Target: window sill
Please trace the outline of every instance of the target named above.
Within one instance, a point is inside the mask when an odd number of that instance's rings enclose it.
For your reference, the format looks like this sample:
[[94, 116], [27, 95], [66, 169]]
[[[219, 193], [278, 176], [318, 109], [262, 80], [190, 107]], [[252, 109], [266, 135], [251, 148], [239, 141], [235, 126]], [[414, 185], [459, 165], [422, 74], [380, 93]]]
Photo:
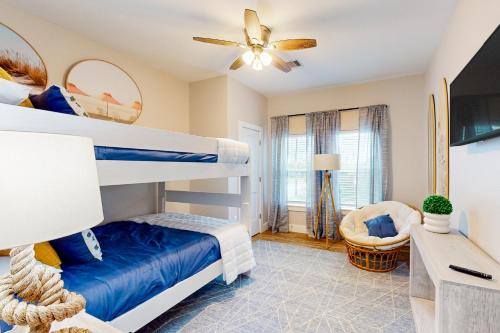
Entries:
[[[307, 210], [306, 206], [303, 204], [288, 204], [288, 209], [289, 211], [298, 212], [306, 212]], [[341, 211], [343, 217], [355, 209], [347, 208], [342, 208]]]
[[295, 203], [293, 204], [288, 204], [288, 209], [289, 211], [300, 212], [306, 212], [306, 208], [305, 204], [301, 204]]

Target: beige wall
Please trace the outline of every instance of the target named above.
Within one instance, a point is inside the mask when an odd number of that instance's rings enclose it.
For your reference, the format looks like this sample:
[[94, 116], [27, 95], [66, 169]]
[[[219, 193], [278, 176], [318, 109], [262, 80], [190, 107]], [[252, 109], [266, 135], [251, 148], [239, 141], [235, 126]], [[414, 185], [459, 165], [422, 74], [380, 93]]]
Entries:
[[[452, 226], [461, 230], [469, 235], [470, 239], [477, 244], [493, 257], [496, 261], [500, 262], [500, 225], [498, 217], [500, 213], [500, 207], [498, 197], [500, 190], [500, 137], [489, 140], [450, 149], [450, 198], [454, 206], [454, 212], [452, 216]], [[500, 2], [496, 0], [484, 0], [480, 1], [460, 0], [443, 39], [435, 52], [425, 77], [425, 89], [426, 99], [429, 94], [434, 93], [436, 97], [436, 106], [440, 105], [439, 94], [439, 83], [444, 76], [451, 83], [500, 23]], [[442, 120], [443, 114], [438, 109], [438, 117]], [[422, 109], [427, 110], [426, 104]]]
[[[142, 94], [144, 107], [143, 113], [135, 124], [182, 132], [189, 132], [189, 92], [188, 83], [144, 64], [118, 51], [97, 43], [80, 35], [38, 18], [20, 10], [0, 3], [0, 22], [8, 26], [22, 36], [35, 48], [42, 58], [48, 71], [49, 84], [63, 85], [64, 78], [71, 65], [80, 60], [94, 58], [106, 60], [117, 65], [126, 71], [136, 82]], [[144, 198], [144, 193], [151, 193], [150, 186], [146, 185], [125, 186], [126, 191], [117, 191], [123, 187], [103, 188], [103, 200], [106, 220], [129, 217], [131, 215], [144, 213], [151, 209], [151, 202]], [[170, 188], [181, 189], [189, 189], [189, 182], [175, 182], [166, 185]], [[175, 204], [168, 204], [169, 209], [180, 211], [186, 211], [188, 206]], [[133, 204], [123, 199], [132, 194], [135, 199]], [[124, 202], [128, 202], [127, 210], [123, 210], [122, 206]]]
[[97, 43], [80, 35], [38, 18], [20, 10], [9, 6], [0, 2], [0, 22], [8, 26], [29, 41], [41, 56], [47, 68], [49, 83], [62, 85], [67, 71], [74, 63], [84, 59], [94, 58], [106, 60], [117, 65], [126, 71], [137, 83], [143, 97], [144, 110], [141, 116], [135, 124], [140, 125], [184, 132], [189, 132], [189, 96], [188, 83], [137, 61], [130, 57], [118, 51]]
[[215, 78], [189, 83], [190, 125], [190, 133], [203, 136], [220, 137], [225, 137], [228, 135], [227, 116], [228, 103], [227, 80], [227, 76], [221, 76]]
[[[262, 220], [263, 224], [262, 230], [267, 229], [267, 225], [266, 216], [268, 196], [267, 174], [265, 166], [267, 165], [267, 136], [264, 134], [267, 133], [267, 98], [236, 80], [228, 77], [228, 137], [239, 140], [239, 133], [240, 121], [261, 127], [263, 130], [263, 139], [262, 146], [263, 154], [261, 162], [262, 164], [263, 207], [262, 208], [263, 216]], [[237, 179], [230, 179], [228, 185], [229, 192], [235, 192], [238, 190]], [[235, 217], [237, 210], [230, 210], [230, 216]]]
[[[267, 101], [265, 97], [235, 80], [225, 76], [195, 82], [190, 84], [190, 132], [193, 134], [216, 137], [228, 137], [238, 140], [240, 121], [260, 126], [265, 130], [267, 122]], [[216, 179], [212, 180], [191, 181], [191, 190], [196, 191], [225, 192], [236, 192], [238, 188], [236, 179]], [[191, 213], [223, 218], [234, 217], [236, 211], [221, 207], [214, 207], [198, 205], [191, 205]]]
[[390, 111], [392, 130], [393, 182], [393, 199], [419, 206], [426, 193], [426, 115], [422, 113], [423, 87], [423, 76], [410, 76], [405, 77], [346, 86], [338, 86], [298, 93], [269, 97], [268, 106], [269, 117], [280, 115], [304, 113], [316, 111], [338, 109], [379, 104], [388, 104]]
[[[198, 135], [216, 137], [226, 137], [228, 134], [227, 115], [228, 105], [227, 76], [221, 76], [215, 78], [189, 83], [190, 117], [190, 133]], [[208, 180], [198, 180], [190, 182], [190, 191], [215, 192], [227, 192], [228, 183], [227, 179], [212, 179]], [[228, 218], [228, 209], [220, 206], [212, 206], [191, 204], [190, 212], [195, 214], [220, 218]]]
[[262, 127], [266, 130], [267, 124], [267, 100], [264, 96], [239, 82], [231, 78], [227, 78], [228, 88], [228, 138], [239, 139], [239, 121], [244, 121], [248, 123]]
[[[426, 181], [427, 177], [426, 150], [427, 141], [426, 130], [426, 116], [421, 110], [424, 97], [423, 90], [424, 79], [421, 75], [398, 78], [345, 86], [336, 86], [308, 91], [275, 96], [268, 99], [268, 111], [269, 117], [327, 110], [348, 108], [378, 104], [388, 104], [390, 111], [392, 134], [393, 188], [393, 199], [415, 205], [419, 207], [426, 194]], [[301, 231], [305, 229], [305, 212], [294, 212], [289, 220], [293, 230]]]

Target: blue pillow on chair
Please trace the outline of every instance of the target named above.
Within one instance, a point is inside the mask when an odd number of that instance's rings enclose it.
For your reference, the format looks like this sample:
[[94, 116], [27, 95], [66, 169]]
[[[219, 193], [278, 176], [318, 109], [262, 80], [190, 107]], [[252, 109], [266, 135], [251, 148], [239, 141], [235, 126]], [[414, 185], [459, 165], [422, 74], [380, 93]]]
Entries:
[[51, 241], [50, 242], [58, 254], [63, 264], [81, 264], [97, 260], [102, 260], [102, 252], [98, 241], [93, 232], [89, 229], [82, 232]]
[[63, 88], [56, 85], [54, 85], [38, 95], [33, 95], [29, 97], [30, 101], [36, 109], [51, 111], [61, 113], [72, 115], [77, 115], [82, 116], [85, 112], [83, 108], [76, 100], [76, 99]]
[[366, 221], [364, 223], [367, 227], [369, 236], [375, 236], [381, 238], [397, 236], [398, 234], [396, 228], [392, 219], [389, 214], [385, 215], [381, 215]]

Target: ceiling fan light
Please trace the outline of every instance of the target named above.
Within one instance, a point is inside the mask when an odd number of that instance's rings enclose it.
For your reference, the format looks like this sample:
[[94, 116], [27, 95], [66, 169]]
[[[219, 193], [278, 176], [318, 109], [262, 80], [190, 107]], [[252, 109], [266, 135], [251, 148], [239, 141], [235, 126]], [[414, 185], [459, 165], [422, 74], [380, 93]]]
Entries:
[[272, 57], [266, 52], [262, 52], [260, 56], [260, 60], [261, 60], [263, 65], [266, 66], [270, 65], [272, 61]]
[[253, 61], [252, 68], [257, 71], [261, 71], [263, 69], [263, 65], [261, 60], [257, 58]]
[[255, 58], [255, 57], [254, 53], [250, 50], [247, 50], [242, 56], [243, 60], [247, 65], [251, 65]]

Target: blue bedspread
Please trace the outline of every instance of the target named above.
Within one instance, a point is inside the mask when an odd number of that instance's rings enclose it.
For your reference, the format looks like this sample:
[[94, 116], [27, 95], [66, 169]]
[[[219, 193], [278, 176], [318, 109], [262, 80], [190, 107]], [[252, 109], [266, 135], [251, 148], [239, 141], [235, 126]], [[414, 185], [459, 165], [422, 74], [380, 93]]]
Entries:
[[219, 244], [216, 238], [207, 234], [131, 222], [117, 222], [94, 228], [94, 232], [100, 243], [103, 253], [103, 261], [77, 265], [62, 265], [63, 272], [62, 277], [68, 290], [74, 291], [82, 294], [87, 300], [86, 311], [97, 318], [108, 321], [115, 318], [179, 282], [195, 274], [221, 258]]
[[145, 161], [168, 162], [191, 162], [212, 163], [216, 163], [218, 159], [218, 154], [193, 153], [185, 152], [166, 151], [142, 149], [100, 146], [94, 146], [95, 154], [97, 160], [108, 160], [131, 161]]

